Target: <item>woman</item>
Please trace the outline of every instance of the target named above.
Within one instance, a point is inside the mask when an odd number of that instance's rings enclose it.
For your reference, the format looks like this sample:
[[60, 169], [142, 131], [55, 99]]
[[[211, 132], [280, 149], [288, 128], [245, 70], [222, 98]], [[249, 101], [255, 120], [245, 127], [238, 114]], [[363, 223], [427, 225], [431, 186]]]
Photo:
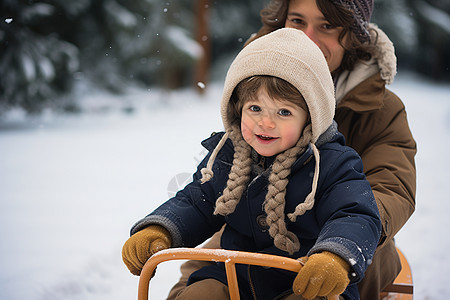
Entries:
[[[335, 118], [339, 129], [346, 138], [346, 143], [357, 151], [363, 160], [364, 171], [375, 195], [382, 222], [383, 230], [373, 261], [359, 285], [361, 299], [380, 299], [380, 292], [395, 279], [401, 268], [393, 238], [413, 213], [415, 208], [415, 186], [416, 182], [414, 157], [416, 153], [416, 145], [409, 128], [404, 106], [400, 99], [384, 86], [392, 82], [396, 72], [396, 61], [393, 45], [384, 33], [374, 25], [369, 23], [373, 7], [373, 1], [369, 0], [273, 0], [261, 11], [262, 27], [247, 43], [265, 34], [282, 27], [296, 28], [305, 32], [321, 49], [328, 63], [336, 88], [336, 111]], [[206, 263], [190, 261], [181, 266], [182, 278], [172, 290], [168, 299], [172, 299], [184, 286], [190, 274]], [[210, 248], [219, 248], [221, 233], [217, 233], [205, 247]]]

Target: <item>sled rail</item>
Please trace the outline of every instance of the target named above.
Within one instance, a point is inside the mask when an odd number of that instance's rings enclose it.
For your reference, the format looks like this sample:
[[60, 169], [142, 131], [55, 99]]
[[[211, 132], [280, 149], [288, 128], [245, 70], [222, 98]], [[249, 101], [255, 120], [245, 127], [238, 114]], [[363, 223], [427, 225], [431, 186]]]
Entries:
[[[286, 270], [298, 273], [304, 264], [299, 260], [275, 255], [218, 249], [192, 248], [171, 248], [159, 252], [155, 254], [148, 260], [144, 266], [140, 276], [138, 288], [138, 300], [148, 300], [150, 279], [153, 277], [157, 265], [163, 262], [174, 260], [193, 260], [219, 262], [224, 262], [227, 276], [228, 286], [231, 300], [240, 300], [235, 264], [243, 264], [277, 268]], [[397, 247], [397, 251], [400, 257], [402, 269], [396, 280], [385, 289], [381, 294], [381, 299], [386, 298], [396, 300], [409, 300], [413, 299], [413, 285], [411, 268], [403, 253]], [[338, 296], [328, 297], [329, 300], [339, 299]]]
[[[282, 269], [294, 272], [298, 272], [302, 267], [302, 262], [298, 260], [274, 255], [217, 249], [191, 248], [173, 248], [160, 251], [152, 256], [145, 264], [140, 276], [138, 290], [138, 300], [147, 300], [149, 291], [149, 282], [153, 275], [157, 265], [163, 262], [174, 260], [195, 260], [219, 262], [224, 262], [227, 276], [228, 286], [231, 300], [240, 300], [235, 264], [244, 264], [271, 267]], [[329, 300], [339, 299], [338, 296], [333, 297], [328, 297]]]
[[400, 249], [397, 248], [397, 252], [400, 258], [402, 268], [401, 271], [392, 284], [388, 285], [382, 292], [382, 298], [388, 296], [395, 295], [395, 299], [393, 296], [387, 299], [404, 300], [413, 300], [413, 284], [412, 273], [411, 268], [406, 258]]

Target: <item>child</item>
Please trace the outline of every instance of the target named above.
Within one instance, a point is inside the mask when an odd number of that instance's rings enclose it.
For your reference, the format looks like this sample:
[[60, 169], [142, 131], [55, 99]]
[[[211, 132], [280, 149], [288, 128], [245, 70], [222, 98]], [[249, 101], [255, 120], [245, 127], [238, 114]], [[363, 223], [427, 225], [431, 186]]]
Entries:
[[[226, 77], [221, 107], [225, 133], [216, 134], [202, 143], [210, 152], [199, 166], [192, 182], [149, 215], [135, 224], [131, 230], [132, 235], [123, 247], [123, 260], [133, 274], [138, 275], [147, 259], [159, 250], [171, 247], [193, 247], [203, 242], [225, 224], [220, 246], [225, 249], [267, 253], [297, 258], [308, 256], [307, 262], [298, 274], [281, 270], [252, 266], [236, 265], [241, 299], [279, 299], [293, 292], [307, 299], [340, 294], [343, 299], [359, 299], [356, 283], [360, 280], [370, 262], [380, 236], [381, 225], [377, 208], [370, 186], [364, 175], [361, 160], [354, 150], [344, 146], [344, 138], [337, 130], [333, 119], [335, 106], [334, 87], [326, 61], [320, 49], [301, 31], [293, 29], [280, 29], [254, 41], [242, 50], [231, 65]], [[224, 266], [218, 263], [203, 268], [192, 274], [185, 290], [176, 299], [228, 299]], [[287, 299], [303, 299], [299, 296], [290, 295]]]

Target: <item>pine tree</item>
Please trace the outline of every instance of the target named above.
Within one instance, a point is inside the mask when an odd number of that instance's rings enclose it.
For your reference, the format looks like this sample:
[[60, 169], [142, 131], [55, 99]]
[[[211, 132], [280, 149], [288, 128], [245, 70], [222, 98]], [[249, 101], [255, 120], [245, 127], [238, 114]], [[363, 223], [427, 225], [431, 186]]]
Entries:
[[212, 52], [213, 72], [213, 78], [222, 80], [226, 73], [226, 71], [235, 55], [243, 48], [245, 42], [253, 33], [257, 32], [262, 25], [260, 19], [259, 12], [268, 1], [254, 0], [230, 0], [228, 1], [213, 1], [211, 5], [210, 32], [213, 48]]
[[56, 0], [50, 1], [0, 0], [0, 68], [2, 75], [0, 79], [0, 109], [4, 110], [10, 107], [19, 106], [30, 112], [38, 111], [66, 93], [70, 92], [77, 79], [82, 78], [91, 85], [121, 93], [129, 84], [158, 85], [172, 88], [186, 85], [193, 73], [194, 64], [199, 52], [199, 47], [193, 39], [193, 8], [190, 1], [172, 1], [140, 0], [136, 1], [116, 0], [82, 0], [74, 1]]
[[78, 27], [86, 34], [78, 35], [76, 44], [80, 46], [81, 52], [82, 69], [86, 71], [86, 76], [100, 85], [118, 92], [122, 91], [131, 82], [146, 85], [158, 85], [170, 88], [182, 86], [185, 82], [186, 75], [192, 73], [192, 68], [197, 55], [196, 50], [197, 46], [193, 40], [192, 25], [193, 21], [192, 8], [189, 1], [181, 1], [167, 2], [144, 0], [139, 1], [111, 0], [102, 0], [92, 4], [88, 14], [79, 20]]
[[434, 79], [450, 79], [450, 55], [449, 51], [450, 47], [450, 4], [448, 1], [424, 0], [412, 0], [410, 3], [412, 13], [417, 24], [417, 35], [419, 42], [414, 59], [415, 63], [415, 70]]
[[450, 77], [450, 53], [446, 49], [450, 49], [450, 2], [446, 1], [432, 0], [398, 0], [394, 1], [386, 0], [379, 0], [375, 2], [375, 7], [372, 21], [378, 24], [387, 34], [394, 43], [400, 69], [401, 68], [412, 70], [437, 79], [448, 80]]
[[48, 3], [11, 0], [2, 0], [0, 4], [0, 68], [1, 72], [0, 81], [0, 109], [4, 110], [12, 106], [20, 106], [31, 112], [38, 111], [45, 101], [70, 90], [72, 74], [79, 68], [78, 49], [73, 44], [60, 39], [59, 35], [51, 29], [55, 16], [63, 12], [58, 6]]

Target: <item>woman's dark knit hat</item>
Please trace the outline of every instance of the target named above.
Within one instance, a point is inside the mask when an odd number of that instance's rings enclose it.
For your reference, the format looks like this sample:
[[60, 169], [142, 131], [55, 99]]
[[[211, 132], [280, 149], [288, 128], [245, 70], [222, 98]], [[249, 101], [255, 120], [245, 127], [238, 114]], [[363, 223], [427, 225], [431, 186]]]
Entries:
[[353, 31], [357, 36], [360, 41], [364, 43], [370, 41], [370, 35], [368, 31], [368, 25], [370, 21], [374, 6], [374, 0], [331, 0], [332, 3], [342, 6], [347, 9], [353, 12], [354, 19], [354, 23], [352, 26]]

